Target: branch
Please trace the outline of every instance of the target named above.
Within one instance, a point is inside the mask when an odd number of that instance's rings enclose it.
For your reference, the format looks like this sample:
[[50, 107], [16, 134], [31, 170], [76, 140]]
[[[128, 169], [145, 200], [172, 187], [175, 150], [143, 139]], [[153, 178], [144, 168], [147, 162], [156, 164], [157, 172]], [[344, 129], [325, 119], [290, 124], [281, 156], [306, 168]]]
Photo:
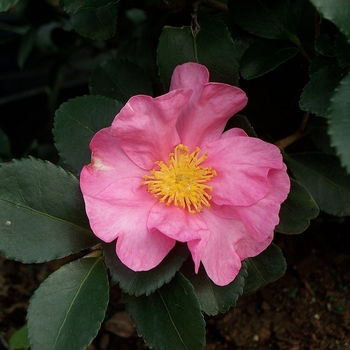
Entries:
[[279, 149], [283, 151], [285, 148], [298, 140], [304, 137], [309, 133], [305, 131], [306, 126], [309, 116], [309, 112], [306, 112], [304, 115], [300, 126], [296, 132], [290, 135], [285, 138], [278, 141], [275, 144]]

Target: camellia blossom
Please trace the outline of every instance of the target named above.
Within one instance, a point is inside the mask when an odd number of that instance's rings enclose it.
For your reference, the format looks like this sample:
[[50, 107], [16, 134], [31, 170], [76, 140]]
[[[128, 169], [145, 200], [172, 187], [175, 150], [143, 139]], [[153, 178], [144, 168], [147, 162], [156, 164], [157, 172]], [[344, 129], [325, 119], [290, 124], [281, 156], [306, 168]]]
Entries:
[[145, 271], [156, 267], [175, 245], [177, 241], [186, 242], [192, 257], [196, 274], [202, 263], [210, 279], [217, 285], [226, 285], [235, 279], [240, 269], [242, 260], [258, 255], [271, 243], [275, 227], [279, 221], [280, 205], [286, 198], [290, 188], [290, 182], [280, 151], [276, 146], [254, 137], [248, 137], [243, 130], [236, 128], [223, 132], [228, 119], [243, 108], [247, 102], [247, 97], [241, 89], [224, 83], [209, 82], [209, 72], [205, 66], [194, 63], [187, 63], [176, 67], [173, 74], [169, 93], [155, 98], [144, 95], [133, 96], [116, 116], [111, 126], [97, 132], [90, 143], [92, 154], [91, 163], [83, 168], [80, 182], [91, 227], [96, 236], [107, 243], [116, 240], [116, 254], [125, 265], [135, 271]]

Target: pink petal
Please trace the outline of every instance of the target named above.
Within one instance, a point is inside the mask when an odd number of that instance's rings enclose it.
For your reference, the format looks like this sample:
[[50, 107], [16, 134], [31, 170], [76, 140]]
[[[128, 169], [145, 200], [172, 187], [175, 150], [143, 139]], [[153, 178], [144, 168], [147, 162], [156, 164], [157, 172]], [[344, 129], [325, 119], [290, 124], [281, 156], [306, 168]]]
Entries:
[[273, 200], [279, 203], [283, 203], [286, 199], [290, 191], [291, 182], [288, 174], [286, 165], [283, 163], [283, 169], [271, 169], [269, 172], [268, 177], [270, 185], [270, 190], [265, 198], [268, 199]]
[[159, 264], [171, 250], [176, 245], [176, 241], [169, 238], [158, 231], [150, 231], [142, 229], [142, 230], [135, 231], [135, 236], [125, 233], [120, 234], [116, 246], [116, 252], [121, 261], [128, 267], [134, 271], [147, 271], [159, 265]]
[[86, 195], [93, 196], [97, 194], [105, 189], [114, 182], [122, 178], [139, 176], [141, 179], [145, 172], [145, 171], [137, 166], [126, 156], [119, 144], [119, 139], [111, 134], [111, 128], [105, 128], [96, 133], [90, 143], [90, 147], [92, 151], [91, 163], [83, 168], [80, 178], [80, 184], [82, 192]]
[[270, 191], [268, 193], [263, 199], [249, 207], [236, 207], [235, 211], [241, 219], [250, 235], [259, 242], [263, 242], [268, 237], [272, 235], [275, 228], [279, 221], [279, 213], [281, 204], [287, 197], [290, 187], [290, 181], [285, 169], [281, 170], [271, 170], [269, 174]]
[[265, 237], [267, 238], [263, 241], [259, 242], [255, 240], [251, 236], [247, 235], [244, 239], [239, 240], [236, 245], [236, 251], [239, 256], [241, 261], [242, 261], [248, 258], [254, 257], [258, 255], [264, 251], [272, 242], [273, 238], [273, 234], [270, 234], [272, 235]]
[[225, 138], [241, 136], [246, 137], [248, 136], [246, 132], [243, 130], [239, 128], [232, 128], [224, 132], [221, 136], [221, 138]]
[[96, 196], [84, 196], [86, 207], [86, 211], [90, 221], [90, 226], [97, 237], [106, 242], [110, 242], [118, 238], [116, 248], [118, 256], [125, 265], [135, 271], [141, 271], [148, 270], [158, 265], [173, 247], [176, 241], [164, 235], [157, 231], [150, 232], [146, 225], [149, 213], [153, 205], [157, 203], [157, 199], [148, 193], [145, 187], [140, 185], [142, 179], [138, 178], [124, 178], [112, 184]]
[[237, 220], [228, 220], [217, 216], [209, 210], [205, 212], [204, 219], [211, 233], [203, 253], [201, 260], [210, 279], [216, 284], [220, 286], [226, 285], [233, 281], [239, 272], [241, 267], [241, 261], [248, 257], [252, 257], [257, 255], [265, 249], [270, 243], [273, 237], [271, 234], [264, 242], [257, 242], [248, 234], [242, 222]]
[[191, 250], [196, 272], [198, 272], [201, 257], [206, 243], [210, 234], [206, 225], [202, 218], [201, 213], [195, 214], [191, 214], [186, 210], [171, 205], [167, 206], [163, 203], [159, 203], [152, 208], [148, 220], [148, 227], [150, 231], [157, 229], [167, 236], [181, 242], [187, 242], [190, 250]]
[[[117, 238], [121, 232], [131, 230], [137, 230], [139, 226], [146, 226], [147, 220], [151, 207], [157, 203], [157, 199], [147, 193], [145, 186], [141, 186], [142, 179], [135, 177], [133, 178], [125, 178], [118, 181], [114, 182], [102, 191], [95, 195], [91, 196], [83, 193], [86, 205], [86, 211], [90, 220], [90, 225], [95, 234], [105, 242], [109, 242]], [[133, 218], [139, 217], [138, 222]]]
[[174, 69], [171, 81], [170, 91], [178, 89], [188, 89], [197, 90], [201, 88], [204, 84], [208, 83], [209, 79], [209, 73], [208, 69], [204, 66], [193, 62], [189, 62], [178, 66]]
[[281, 204], [267, 199], [263, 199], [249, 207], [236, 207], [235, 211], [240, 217], [250, 235], [257, 241], [261, 242], [265, 241], [267, 237], [273, 236], [274, 229], [279, 222], [279, 212]]
[[233, 281], [239, 272], [241, 265], [241, 261], [236, 251], [235, 245], [239, 240], [244, 238], [247, 234], [241, 221], [223, 219], [216, 216], [209, 210], [205, 210], [204, 219], [210, 231], [210, 235], [202, 255], [201, 260], [210, 279], [216, 284], [220, 286], [226, 285]]
[[217, 171], [217, 176], [210, 180], [210, 185], [213, 186], [212, 197], [212, 201], [219, 205], [248, 206], [254, 204], [265, 196], [269, 190], [268, 173], [271, 168], [281, 169], [283, 166], [282, 156], [278, 148], [257, 138], [236, 136], [238, 137], [225, 137], [213, 142], [209, 143], [205, 148], [209, 155], [203, 166], [208, 165]]
[[112, 134], [120, 138], [120, 142], [121, 146], [130, 159], [140, 167], [148, 170], [154, 167], [154, 162], [160, 160], [167, 161], [169, 154], [180, 141], [175, 126], [178, 116], [184, 106], [188, 101], [192, 93], [192, 90], [176, 90], [156, 98], [143, 95], [139, 95], [132, 97], [122, 109], [115, 119], [112, 124]]
[[153, 206], [149, 215], [147, 225], [150, 230], [157, 229], [169, 237], [181, 242], [187, 242], [191, 240], [197, 240], [208, 234], [207, 227], [199, 215], [187, 213], [188, 211], [173, 205], [168, 206], [163, 203], [159, 203]]
[[194, 93], [192, 97], [180, 115], [177, 125], [177, 129], [181, 138], [181, 142], [191, 149], [205, 145], [209, 142], [218, 139], [221, 135], [229, 118], [245, 107], [247, 101], [247, 97], [243, 91], [236, 87], [220, 83], [207, 83], [201, 89]]

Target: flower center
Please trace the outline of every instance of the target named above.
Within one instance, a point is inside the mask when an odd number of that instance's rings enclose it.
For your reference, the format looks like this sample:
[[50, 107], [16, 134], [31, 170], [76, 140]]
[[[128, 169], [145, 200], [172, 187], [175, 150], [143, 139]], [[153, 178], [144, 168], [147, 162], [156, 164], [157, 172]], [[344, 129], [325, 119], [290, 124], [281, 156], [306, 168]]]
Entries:
[[217, 175], [216, 171], [208, 167], [199, 166], [200, 164], [208, 158], [208, 152], [199, 158], [200, 150], [197, 146], [191, 154], [186, 146], [180, 144], [175, 147], [174, 153], [169, 154], [169, 160], [167, 165], [161, 161], [154, 162], [159, 166], [159, 170], [150, 170], [151, 175], [144, 175], [142, 185], [148, 185], [148, 191], [161, 201], [169, 205], [172, 203], [176, 206], [186, 209], [191, 213], [200, 212], [203, 205], [208, 208], [210, 207], [209, 201], [213, 197], [206, 192], [212, 190], [212, 186], [206, 185], [209, 180]]

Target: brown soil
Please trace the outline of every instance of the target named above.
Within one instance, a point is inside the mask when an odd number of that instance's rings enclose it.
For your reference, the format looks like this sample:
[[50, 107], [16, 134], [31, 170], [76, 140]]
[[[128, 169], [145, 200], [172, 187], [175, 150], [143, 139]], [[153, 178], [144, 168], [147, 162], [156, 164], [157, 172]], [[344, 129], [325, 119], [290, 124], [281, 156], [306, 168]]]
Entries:
[[[301, 350], [350, 349], [350, 265], [349, 222], [345, 220], [325, 225], [314, 224], [312, 229], [298, 236], [277, 235], [275, 241], [281, 247], [288, 264], [288, 270], [282, 278], [253, 295], [241, 297], [237, 306], [225, 314], [207, 318], [207, 343], [206, 350], [236, 349], [246, 350], [257, 349], [261, 350], [274, 349]], [[29, 298], [40, 282], [52, 271], [58, 267], [59, 263], [36, 265], [26, 265], [6, 260], [0, 255], [0, 336], [0, 350], [6, 349], [6, 343], [13, 332], [25, 323], [26, 310]], [[147, 349], [142, 339], [137, 337], [128, 317], [123, 310], [123, 305], [118, 287], [114, 286], [111, 290], [111, 300], [107, 315], [108, 319], [104, 323], [98, 336], [88, 350]]]

